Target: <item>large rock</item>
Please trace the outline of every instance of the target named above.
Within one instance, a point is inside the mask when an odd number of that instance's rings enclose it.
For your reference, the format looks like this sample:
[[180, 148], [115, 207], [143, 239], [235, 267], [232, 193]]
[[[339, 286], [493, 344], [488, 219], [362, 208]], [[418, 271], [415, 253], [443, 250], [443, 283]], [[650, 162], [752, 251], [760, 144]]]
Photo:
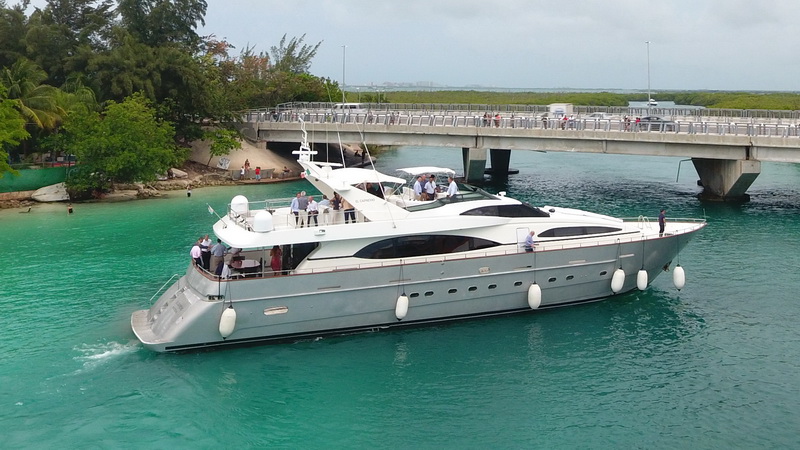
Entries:
[[57, 184], [43, 187], [37, 190], [32, 194], [31, 198], [39, 202], [58, 202], [71, 200], [70, 199], [63, 182]]

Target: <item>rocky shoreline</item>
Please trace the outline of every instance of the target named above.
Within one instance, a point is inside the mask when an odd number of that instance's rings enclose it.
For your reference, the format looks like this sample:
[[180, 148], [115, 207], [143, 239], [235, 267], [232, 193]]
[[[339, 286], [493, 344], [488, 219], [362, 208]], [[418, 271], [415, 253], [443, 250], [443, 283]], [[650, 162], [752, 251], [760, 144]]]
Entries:
[[[249, 151], [237, 151], [235, 164], [231, 163], [231, 167], [238, 167], [239, 163], [249, 158], [251, 162], [251, 170], [255, 165], [277, 168], [286, 160], [286, 165], [292, 169], [291, 175], [278, 178], [263, 178], [259, 183], [253, 179], [241, 180], [233, 180], [230, 170], [224, 170], [198, 162], [208, 160], [208, 154], [205, 148], [198, 148], [193, 155], [194, 160], [187, 161], [179, 170], [175, 170], [176, 178], [146, 183], [118, 184], [112, 186], [112, 190], [99, 198], [80, 202], [99, 202], [124, 201], [159, 197], [166, 191], [186, 190], [190, 186], [194, 188], [247, 184], [281, 182], [298, 180], [300, 167], [294, 162], [280, 158], [272, 151], [248, 147]], [[32, 198], [35, 191], [21, 191], [19, 192], [0, 193], [0, 209], [29, 208], [40, 203]], [[358, 153], [361, 148], [357, 145], [345, 145], [344, 156], [349, 167], [357, 167], [369, 164], [369, 158], [365, 163]]]
[[[107, 201], [122, 201], [160, 197], [164, 191], [186, 190], [190, 185], [192, 189], [204, 187], [223, 186], [230, 186], [239, 184], [266, 183], [289, 181], [300, 179], [296, 176], [281, 178], [262, 179], [259, 183], [254, 180], [236, 181], [231, 179], [229, 171], [213, 168], [194, 162], [188, 162], [180, 169], [187, 175], [184, 177], [147, 183], [115, 184], [110, 192], [106, 193], [100, 198], [86, 201], [86, 202]], [[0, 198], [0, 209], [29, 208], [39, 203], [31, 197], [34, 191], [25, 191], [23, 192], [6, 193], [5, 198]]]

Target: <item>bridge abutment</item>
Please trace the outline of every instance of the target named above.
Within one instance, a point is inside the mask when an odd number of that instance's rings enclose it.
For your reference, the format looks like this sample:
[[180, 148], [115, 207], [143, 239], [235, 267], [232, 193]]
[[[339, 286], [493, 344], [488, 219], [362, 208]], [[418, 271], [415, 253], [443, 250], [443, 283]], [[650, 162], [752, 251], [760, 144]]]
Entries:
[[486, 165], [487, 153], [486, 149], [469, 147], [462, 147], [462, 154], [465, 179], [466, 182], [482, 182], [484, 177], [484, 173]]
[[[462, 148], [463, 165], [466, 181], [474, 183], [482, 182], [486, 171], [487, 150], [479, 148]], [[488, 149], [491, 165], [491, 172], [492, 176], [506, 177], [509, 173], [509, 169], [511, 149]]]
[[702, 184], [704, 190], [699, 196], [704, 199], [723, 201], [749, 201], [749, 196], [746, 191], [761, 172], [761, 162], [757, 160], [731, 160], [696, 158], [691, 158]]
[[490, 149], [491, 173], [492, 177], [507, 177], [509, 173], [509, 169], [511, 150], [509, 149]]

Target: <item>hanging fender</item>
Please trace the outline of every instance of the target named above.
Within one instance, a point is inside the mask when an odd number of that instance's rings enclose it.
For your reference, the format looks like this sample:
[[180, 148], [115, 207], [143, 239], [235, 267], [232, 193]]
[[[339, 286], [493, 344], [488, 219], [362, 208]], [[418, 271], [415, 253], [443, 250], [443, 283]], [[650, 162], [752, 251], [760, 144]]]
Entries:
[[396, 317], [398, 321], [403, 320], [406, 316], [408, 311], [409, 305], [409, 298], [404, 294], [397, 298], [395, 312]]
[[229, 307], [224, 310], [221, 316], [219, 326], [219, 331], [223, 339], [224, 339], [231, 335], [235, 329], [236, 319], [236, 313], [231, 304]]
[[613, 274], [611, 282], [611, 288], [612, 292], [616, 294], [622, 290], [624, 284], [625, 278], [625, 274], [624, 270], [620, 266], [620, 268], [616, 270]]
[[676, 288], [680, 291], [685, 285], [685, 273], [683, 268], [678, 264], [673, 271], [673, 283]]
[[528, 291], [527, 299], [529, 307], [534, 310], [539, 308], [541, 306], [542, 294], [541, 288], [537, 283], [532, 283], [529, 288]]
[[648, 274], [646, 270], [642, 269], [637, 273], [637, 288], [640, 290], [644, 290], [647, 288], [648, 284]]

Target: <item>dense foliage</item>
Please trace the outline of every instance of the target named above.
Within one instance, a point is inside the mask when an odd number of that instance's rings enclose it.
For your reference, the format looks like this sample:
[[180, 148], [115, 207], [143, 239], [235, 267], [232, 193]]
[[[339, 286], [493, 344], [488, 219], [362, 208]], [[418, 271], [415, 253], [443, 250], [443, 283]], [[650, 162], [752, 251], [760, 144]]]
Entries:
[[139, 92], [119, 103], [110, 100], [102, 114], [93, 111], [71, 114], [64, 125], [65, 139], [61, 142], [66, 153], [75, 154], [82, 163], [78, 166], [79, 170], [69, 177], [72, 197], [84, 197], [96, 191], [106, 189], [110, 183], [126, 183], [155, 180], [158, 174], [165, 174], [170, 166], [185, 156], [175, 149], [173, 128], [171, 124], [156, 117], [156, 112]]
[[[430, 103], [453, 104], [522, 105], [545, 105], [553, 103], [569, 103], [588, 106], [627, 106], [629, 101], [647, 101], [647, 95], [641, 93], [623, 94], [603, 92], [508, 92], [468, 91], [397, 91], [382, 94], [381, 101], [385, 103]], [[661, 101], [673, 101], [677, 104], [700, 106], [711, 108], [746, 109], [800, 110], [800, 94], [780, 92], [760, 93], [691, 91], [682, 92], [657, 92], [657, 99]], [[376, 93], [367, 93], [347, 92], [348, 101], [354, 101], [357, 97], [366, 102], [378, 102]]]
[[[134, 101], [138, 104], [146, 100], [159, 124], [170, 125], [172, 144], [165, 148], [173, 153], [173, 162], [180, 163], [186, 153], [180, 150], [196, 139], [221, 139], [213, 148], [219, 152], [236, 148], [230, 141], [239, 110], [293, 101], [327, 101], [339, 89], [328, 80], [310, 75], [307, 70], [321, 43], [310, 45], [303, 44], [304, 37], [284, 39], [270, 49], [274, 59], [245, 47], [238, 55], [231, 55], [234, 47], [211, 36], [198, 36], [196, 28], [204, 23], [207, 0], [46, 0], [45, 6], [28, 14], [30, 0], [10, 6], [6, 0], [0, 0], [0, 86], [4, 86], [11, 106], [23, 120], [30, 138], [6, 141], [10, 157], [2, 155], [1, 174], [9, 161], [19, 161], [40, 152], [70, 153], [67, 143], [86, 140], [74, 133], [90, 132], [93, 128], [74, 125], [107, 107]], [[153, 176], [152, 167], [133, 164], [133, 177], [144, 181]], [[93, 166], [98, 153], [85, 153], [79, 157], [81, 165]], [[229, 131], [208, 133], [203, 123], [219, 124]], [[134, 126], [123, 122], [115, 124], [123, 134]], [[109, 115], [99, 114], [98, 121], [109, 120]], [[118, 155], [120, 161], [128, 161], [127, 155]]]
[[2, 177], [4, 172], [15, 172], [8, 163], [8, 155], [6, 151], [6, 147], [16, 145], [23, 139], [29, 136], [24, 127], [24, 121], [18, 112], [13, 101], [9, 100], [6, 96], [6, 89], [0, 84], [0, 177]]

